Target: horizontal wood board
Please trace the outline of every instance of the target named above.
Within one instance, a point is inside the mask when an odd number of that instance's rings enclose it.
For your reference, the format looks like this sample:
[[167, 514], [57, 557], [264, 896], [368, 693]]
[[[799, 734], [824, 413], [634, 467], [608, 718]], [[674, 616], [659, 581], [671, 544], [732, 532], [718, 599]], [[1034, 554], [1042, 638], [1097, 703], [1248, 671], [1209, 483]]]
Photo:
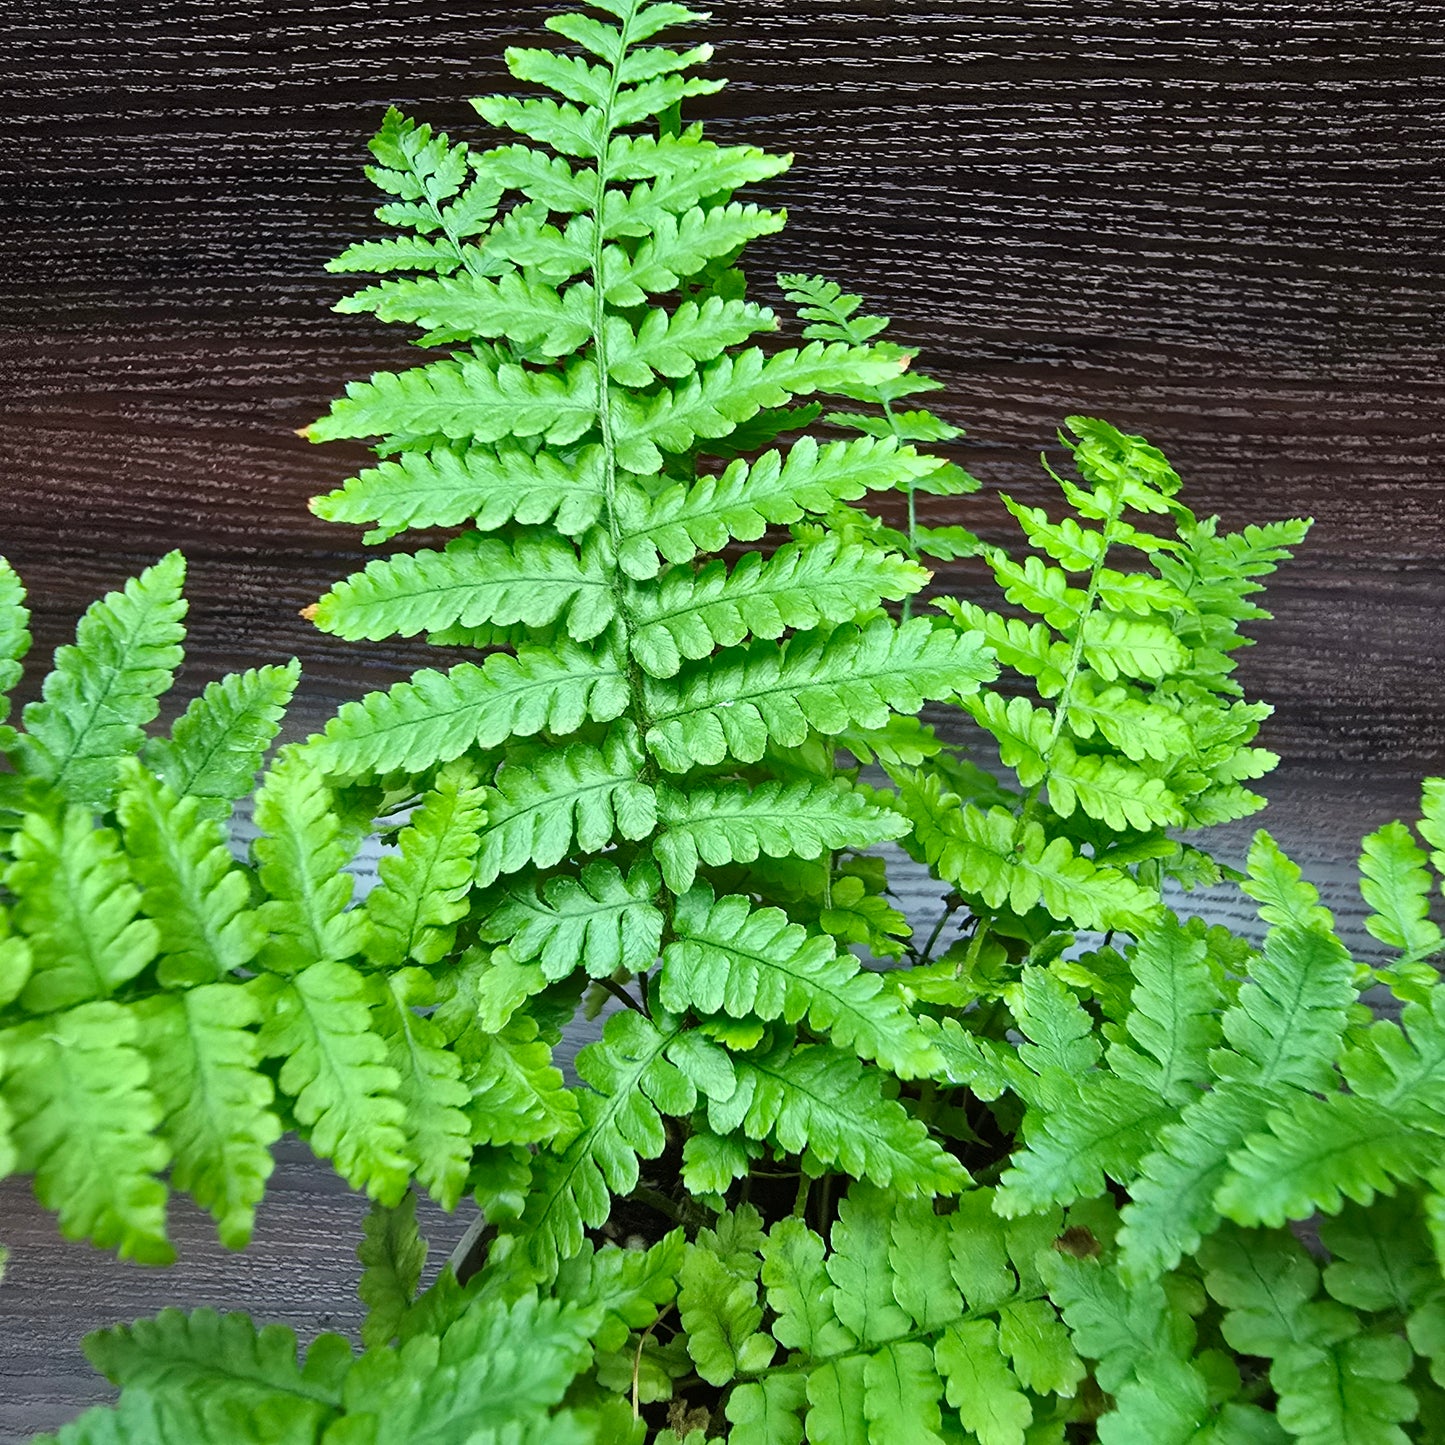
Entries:
[[[754, 247], [749, 271], [765, 297], [776, 269], [822, 270], [865, 292], [948, 386], [938, 409], [970, 430], [958, 456], [986, 482], [1034, 503], [1051, 500], [1036, 459], [1065, 413], [1101, 414], [1162, 444], [1186, 479], [1190, 504], [1231, 524], [1303, 512], [1318, 519], [1308, 546], [1270, 593], [1276, 616], [1245, 663], [1250, 688], [1279, 706], [1267, 740], [1292, 762], [1276, 781], [1274, 827], [1319, 869], [1337, 869], [1358, 832], [1407, 807], [1414, 778], [1445, 767], [1445, 453], [1440, 356], [1445, 300], [1445, 4], [987, 0], [715, 1], [707, 28], [729, 90], [696, 106], [718, 137], [795, 152], [792, 172], [754, 195], [790, 208], [789, 231]], [[298, 618], [299, 609], [360, 560], [356, 535], [309, 518], [304, 501], [343, 479], [359, 450], [309, 447], [293, 435], [351, 378], [409, 359], [401, 331], [329, 312], [342, 287], [322, 266], [351, 239], [375, 233], [363, 144], [391, 101], [468, 137], [482, 137], [466, 98], [506, 86], [502, 48], [535, 40], [550, 5], [326, 0], [90, 0], [82, 7], [3, 0], [0, 69], [7, 134], [0, 170], [5, 263], [0, 292], [0, 546], [31, 583], [43, 657], [93, 596], [174, 545], [190, 556], [192, 653], [176, 701], [222, 670], [297, 654], [308, 671], [298, 726], [418, 665], [421, 649], [330, 643]], [[143, 1274], [63, 1244], [14, 1182], [0, 1187], [0, 1238], [12, 1247], [11, 1275], [0, 1291], [0, 1440], [57, 1422], [97, 1392], [73, 1343], [83, 1328], [175, 1301], [243, 1305], [314, 1331], [330, 1319], [352, 1324], [350, 1249], [360, 1207], [295, 1149], [286, 1155], [252, 1255], [224, 1257], [195, 1218], [183, 1222], [183, 1265], [170, 1275]], [[1003, 509], [985, 496], [927, 512], [1006, 538]], [[968, 569], [940, 569], [941, 590], [976, 589]]]

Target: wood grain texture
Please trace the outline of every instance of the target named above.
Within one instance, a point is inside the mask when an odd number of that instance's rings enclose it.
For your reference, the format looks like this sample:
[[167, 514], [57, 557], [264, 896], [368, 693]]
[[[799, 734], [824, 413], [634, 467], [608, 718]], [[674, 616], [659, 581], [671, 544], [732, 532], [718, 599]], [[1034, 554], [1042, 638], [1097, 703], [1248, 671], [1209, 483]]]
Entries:
[[[791, 228], [751, 253], [761, 293], [775, 269], [820, 269], [868, 293], [949, 387], [939, 408], [970, 431], [961, 459], [988, 482], [1036, 502], [1049, 496], [1035, 459], [1066, 412], [1101, 414], [1162, 444], [1187, 480], [1191, 504], [1232, 524], [1306, 511], [1318, 519], [1308, 547], [1271, 592], [1276, 617], [1245, 664], [1251, 689], [1279, 705], [1268, 741], [1294, 762], [1273, 786], [1283, 838], [1322, 864], [1344, 857], [1359, 831], [1408, 806], [1412, 779], [1445, 765], [1445, 454], [1440, 357], [1445, 305], [1445, 4], [1398, 0], [1224, 3], [1106, 0], [713, 0], [717, 69], [734, 83], [700, 108], [718, 136], [795, 152], [794, 170], [756, 195], [790, 207]], [[191, 557], [192, 653], [178, 698], [222, 669], [298, 654], [307, 668], [303, 722], [417, 664], [420, 649], [336, 644], [311, 632], [297, 611], [358, 561], [355, 535], [308, 518], [304, 499], [339, 482], [358, 450], [310, 448], [294, 436], [347, 380], [403, 358], [401, 333], [328, 311], [342, 288], [321, 268], [348, 241], [374, 231], [363, 143], [391, 101], [465, 135], [479, 134], [466, 97], [505, 86], [502, 47], [536, 37], [546, 4], [403, 0], [88, 0], [84, 6], [0, 3], [7, 142], [0, 163], [6, 265], [0, 294], [1, 546], [29, 579], [43, 652], [59, 642], [87, 601], [172, 545]], [[0, 1188], [0, 1235], [13, 1247], [11, 1276], [0, 1290], [0, 1439], [58, 1421], [97, 1392], [72, 1342], [83, 1329], [169, 1300], [245, 1305], [303, 1328], [352, 1323], [350, 1254], [360, 1206], [288, 1151], [253, 1254], [226, 1258], [188, 1218], [178, 1272], [147, 1276], [62, 1244], [14, 1181]], [[967, 499], [956, 519], [1003, 536], [997, 503]], [[939, 575], [940, 587], [969, 586], [963, 569]]]

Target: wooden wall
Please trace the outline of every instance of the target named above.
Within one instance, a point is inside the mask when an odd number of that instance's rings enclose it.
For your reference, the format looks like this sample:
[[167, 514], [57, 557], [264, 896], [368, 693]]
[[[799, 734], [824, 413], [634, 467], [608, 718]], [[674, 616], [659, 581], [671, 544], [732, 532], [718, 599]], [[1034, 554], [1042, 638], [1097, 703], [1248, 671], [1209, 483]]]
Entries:
[[[990, 483], [1045, 500], [1036, 458], [1063, 414], [1082, 410], [1146, 433], [1175, 459], [1195, 507], [1236, 523], [1302, 511], [1318, 518], [1310, 544], [1271, 594], [1278, 617], [1248, 663], [1252, 688], [1280, 705], [1270, 742], [1293, 762], [1280, 787], [1297, 835], [1317, 848], [1407, 804], [1411, 779], [1445, 767], [1445, 449], [1439, 345], [1445, 330], [1445, 2], [1220, 0], [713, 0], [716, 68], [733, 86], [699, 108], [718, 136], [796, 152], [793, 172], [757, 195], [790, 206], [792, 226], [754, 249], [751, 269], [764, 292], [777, 268], [823, 270], [866, 292], [950, 387], [940, 409], [970, 430], [962, 459]], [[300, 655], [307, 669], [306, 719], [415, 663], [404, 649], [330, 644], [296, 613], [355, 562], [355, 536], [308, 518], [305, 498], [336, 483], [360, 453], [310, 447], [293, 436], [348, 379], [404, 358], [400, 333], [328, 312], [340, 289], [322, 263], [372, 226], [363, 145], [390, 101], [463, 134], [479, 133], [465, 98], [505, 85], [502, 47], [535, 38], [549, 5], [481, 0], [85, 0], [84, 4], [5, 0], [0, 9], [6, 121], [0, 148], [5, 262], [0, 300], [0, 546], [29, 578], [47, 650], [88, 600], [173, 545], [190, 555], [193, 649], [183, 693], [225, 667]], [[86, 1326], [169, 1299], [242, 1299], [308, 1327], [345, 1314], [349, 1247], [323, 1179], [291, 1173], [266, 1218], [266, 1250], [236, 1263], [197, 1243], [172, 1277], [145, 1279], [58, 1244], [13, 1184], [0, 1195], [0, 1236], [17, 1249], [0, 1301], [0, 1435], [60, 1419], [88, 1389], [72, 1339]], [[988, 532], [1001, 526], [997, 504], [965, 499], [957, 517]], [[302, 1242], [307, 1274], [287, 1261]]]

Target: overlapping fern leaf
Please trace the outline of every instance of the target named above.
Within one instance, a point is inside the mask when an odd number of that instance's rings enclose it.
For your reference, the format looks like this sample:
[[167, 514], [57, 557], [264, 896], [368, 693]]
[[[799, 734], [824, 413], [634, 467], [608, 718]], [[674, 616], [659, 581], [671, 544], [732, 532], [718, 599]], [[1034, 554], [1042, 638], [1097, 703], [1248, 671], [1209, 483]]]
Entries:
[[[6, 1171], [32, 1175], [38, 1198], [59, 1213], [62, 1232], [150, 1263], [172, 1257], [165, 1226], [166, 1177], [214, 1215], [222, 1241], [237, 1248], [248, 1239], [281, 1127], [257, 1046], [260, 1009], [246, 981], [264, 939], [246, 871], [232, 860], [222, 819], [249, 789], [297, 680], [297, 666], [261, 668], [213, 682], [164, 737], [145, 737], [181, 656], [184, 563], [173, 553], [89, 609], [5, 743], [4, 903], [0, 916], [0, 1156]], [[12, 687], [28, 643], [22, 591], [7, 567], [1, 625]]]
[[[543, 1273], [554, 1272], [661, 1155], [687, 1145], [694, 1178], [731, 1181], [740, 1159], [808, 1154], [828, 1168], [906, 1190], [958, 1188], [965, 1174], [860, 1062], [881, 1063], [903, 1080], [937, 1070], [933, 1047], [895, 993], [862, 969], [846, 942], [870, 931], [897, 949], [881, 878], [846, 871], [856, 851], [898, 836], [906, 825], [832, 764], [837, 741], [888, 733], [928, 703], [972, 697], [995, 670], [981, 633], [921, 619], [894, 620], [930, 575], [917, 559], [944, 542], [848, 527], [852, 504], [877, 491], [964, 491], [971, 484], [917, 446], [941, 435], [909, 414], [821, 442], [805, 433], [826, 395], [890, 404], [932, 385], [906, 371], [911, 355], [852, 317], [848, 297], [802, 283], [835, 320], [778, 341], [779, 318], [751, 298], [737, 257], [748, 240], [778, 230], [783, 214], [734, 197], [788, 160], [683, 124], [676, 107], [722, 83], [696, 74], [709, 48], [674, 50], [657, 40], [693, 17], [682, 5], [619, 0], [547, 24], [580, 54], [516, 48], [506, 62], [528, 94], [476, 102], [480, 116], [504, 134], [489, 150], [451, 139], [392, 111], [372, 145], [389, 237], [350, 248], [333, 266], [379, 278], [339, 309], [418, 327], [437, 357], [353, 384], [308, 433], [314, 440], [368, 439], [381, 460], [312, 504], [395, 549], [337, 585], [311, 611], [319, 628], [352, 639], [423, 636], [465, 654], [345, 706], [305, 757], [340, 787], [465, 768], [476, 800], [467, 869], [450, 870], [436, 920], [397, 917], [384, 884], [367, 902], [374, 955], [399, 963], [403, 948], [438, 981], [443, 1004], [428, 1023], [462, 1061], [472, 1144], [482, 1151], [538, 1145], [525, 1206], [503, 1229]], [[591, 978], [626, 1002], [580, 1059], [565, 1110], [546, 1079], [545, 1042], [573, 979]], [[312, 968], [326, 951], [310, 909], [337, 887], [334, 866], [297, 883], [277, 925]], [[402, 1121], [364, 1151], [372, 1169], [401, 1182]], [[834, 1088], [877, 1116], [861, 1140], [823, 1103]], [[371, 1097], [398, 1097], [397, 1054], [366, 1061]], [[302, 1086], [297, 1107], [315, 1135], [329, 1124]], [[770, 883], [770, 871], [811, 870], [799, 889]], [[347, 1008], [362, 1009], [364, 979], [347, 980]], [[405, 549], [407, 531], [428, 531], [428, 547]]]
[[[474, 875], [483, 796], [463, 763], [439, 770], [421, 794], [364, 908], [356, 905], [349, 871], [362, 831], [303, 751], [283, 750], [255, 797], [255, 860], [235, 860], [226, 828], [233, 803], [250, 789], [298, 677], [295, 664], [235, 674], [207, 687], [165, 736], [144, 736], [179, 653], [182, 564], [174, 555], [92, 606], [8, 741], [3, 905], [0, 909], [0, 1166], [29, 1176], [66, 1233], [147, 1262], [167, 1261], [166, 1193], [182, 1189], [214, 1216], [222, 1242], [237, 1249], [248, 1241], [282, 1127], [295, 1127], [355, 1186], [394, 1202], [414, 1178], [449, 1207], [466, 1189], [477, 1131], [471, 1114], [485, 1068], [424, 1015], [439, 1001], [426, 967], [451, 951]], [[26, 651], [23, 597], [16, 582], [6, 598], [7, 647], [17, 660]], [[545, 1055], [530, 1066], [561, 1081]]]
[[1253, 742], [1269, 706], [1243, 701], [1230, 653], [1247, 642], [1239, 625], [1269, 615], [1247, 599], [1308, 529], [1304, 521], [1273, 523], [1222, 536], [1214, 519], [1199, 521], [1179, 499], [1180, 480], [1158, 449], [1101, 421], [1074, 416], [1068, 443], [1079, 480], [1056, 477], [1069, 511], [1060, 518], [1004, 496], [1030, 550], [1020, 559], [995, 546], [984, 552], [1007, 607], [997, 612], [969, 601], [945, 599], [941, 605], [958, 626], [983, 632], [1005, 670], [1009, 691], [984, 689], [963, 704], [1018, 784], [1004, 789], [990, 776], [945, 755], [908, 769], [891, 768], [914, 828], [910, 848], [966, 901], [974, 925], [968, 967], [977, 970], [985, 954], [1013, 959], [1055, 929], [1139, 932], [1158, 916], [1160, 880], [1218, 881], [1219, 869], [1202, 849], [1174, 834], [1249, 815], [1264, 804], [1245, 784], [1271, 770], [1278, 758]]

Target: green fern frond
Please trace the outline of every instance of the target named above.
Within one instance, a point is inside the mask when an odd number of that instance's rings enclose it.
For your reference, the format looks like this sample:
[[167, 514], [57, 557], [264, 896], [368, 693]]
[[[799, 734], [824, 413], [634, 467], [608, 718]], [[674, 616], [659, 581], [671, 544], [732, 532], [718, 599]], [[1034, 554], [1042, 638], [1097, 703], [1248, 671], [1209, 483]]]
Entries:
[[113, 802], [121, 762], [141, 748], [144, 726], [157, 716], [160, 696], [170, 687], [182, 656], [185, 563], [179, 551], [172, 553], [90, 607], [78, 623], [75, 643], [57, 649], [53, 669], [43, 683], [41, 700], [28, 704], [23, 712], [24, 734], [17, 743], [16, 762], [20, 772], [54, 788], [65, 800], [103, 810]]
[[531, 884], [517, 885], [485, 920], [483, 935], [491, 941], [504, 941], [519, 963], [537, 959], [547, 979], [563, 979], [580, 967], [593, 977], [605, 978], [620, 969], [636, 974], [650, 967], [657, 957], [666, 918], [653, 901], [662, 882], [655, 868], [645, 863], [635, 863], [626, 875], [609, 860], [594, 860], [583, 867], [577, 879], [564, 874], [546, 880], [539, 891]]
[[538, 437], [555, 446], [577, 441], [595, 420], [598, 402], [598, 376], [591, 361], [579, 361], [559, 372], [534, 372], [512, 362], [492, 363], [474, 355], [467, 359], [439, 361], [401, 373], [376, 373], [369, 382], [349, 382], [345, 398], [334, 402], [329, 413], [306, 429], [309, 439], [316, 442], [407, 434], [489, 443], [512, 437]]
[[116, 813], [124, 832], [126, 857], [131, 878], [141, 889], [141, 907], [154, 924], [160, 958], [157, 977], [164, 988], [211, 983], [251, 964], [266, 938], [258, 914], [251, 907], [251, 880], [233, 863], [224, 829], [198, 795], [178, 796], [171, 786], [135, 763], [125, 771]]
[[882, 1081], [853, 1055], [823, 1044], [800, 1047], [785, 1043], [767, 1054], [734, 1059], [738, 1087], [730, 1098], [709, 1100], [708, 1119], [716, 1133], [740, 1127], [749, 1138], [771, 1141], [792, 1152], [806, 1151], [821, 1162], [905, 1195], [957, 1193], [969, 1181], [965, 1170], [924, 1128], [883, 1092]]
[[550, 524], [566, 536], [579, 537], [597, 524], [605, 501], [604, 451], [598, 446], [583, 447], [569, 462], [543, 450], [533, 454], [515, 445], [458, 447], [438, 447], [428, 452], [410, 451], [358, 474], [334, 492], [311, 499], [311, 511], [327, 521], [371, 526], [364, 539], [368, 544], [382, 542], [410, 528], [453, 527], [469, 523], [484, 531], [494, 531], [513, 522], [525, 525]]
[[633, 730], [620, 725], [600, 748], [580, 743], [561, 749], [515, 757], [500, 768], [487, 804], [488, 818], [481, 832], [475, 872], [475, 883], [484, 887], [503, 874], [515, 873], [528, 866], [551, 867], [575, 850], [596, 853], [617, 838], [637, 841], [650, 835], [657, 823], [656, 791], [638, 778], [643, 758]]
[[87, 1337], [84, 1348], [95, 1367], [127, 1393], [146, 1392], [166, 1403], [178, 1398], [194, 1403], [204, 1434], [195, 1438], [235, 1438], [239, 1445], [259, 1445], [268, 1415], [277, 1441], [296, 1442], [315, 1438], [341, 1411], [340, 1381], [351, 1350], [338, 1336], [325, 1336], [313, 1346], [306, 1367], [299, 1365], [296, 1335], [284, 1326], [270, 1325], [258, 1331], [247, 1316], [202, 1309], [188, 1315], [168, 1308], [152, 1319], [99, 1331]]
[[363, 1225], [363, 1236], [357, 1247], [357, 1257], [363, 1268], [358, 1285], [358, 1296], [368, 1310], [360, 1331], [365, 1348], [385, 1347], [395, 1339], [416, 1299], [428, 1252], [427, 1244], [420, 1236], [416, 1221], [417, 1196], [409, 1190], [398, 1205], [390, 1207], [373, 1202]]
[[1129, 1272], [1151, 1276], [1172, 1266], [1219, 1220], [1213, 1200], [1226, 1176], [1230, 1155], [1262, 1126], [1271, 1101], [1283, 1089], [1329, 1088], [1349, 1002], [1355, 998], [1352, 961], [1337, 939], [1322, 931], [1280, 924], [1267, 937], [1263, 956], [1252, 965], [1250, 980], [1240, 988], [1238, 1003], [1223, 1014], [1223, 1032], [1233, 1051], [1218, 1051], [1210, 1061], [1222, 1084], [1192, 1105], [1160, 1135], [1162, 1148], [1142, 1162], [1120, 1236], [1123, 1265]]
[[441, 1337], [417, 1341], [399, 1352], [374, 1352], [358, 1361], [346, 1380], [346, 1422], [354, 1438], [382, 1445], [404, 1445], [411, 1441], [452, 1439], [514, 1445], [589, 1445], [598, 1435], [572, 1412], [551, 1413], [591, 1357], [589, 1340], [599, 1312], [525, 1294], [519, 1300], [464, 1312]]
[[56, 814], [41, 809], [28, 812], [12, 844], [13, 861], [5, 875], [5, 884], [15, 896], [14, 919], [23, 936], [30, 940], [33, 965], [20, 999], [28, 1013], [45, 1013], [106, 996], [143, 971], [154, 959], [162, 938], [155, 922], [139, 916], [142, 896], [130, 880], [114, 831], [95, 827], [89, 810], [72, 804]]
[[236, 800], [250, 792], [263, 757], [277, 732], [300, 675], [299, 664], [294, 660], [284, 666], [269, 666], [231, 674], [210, 683], [177, 720], [168, 738], [148, 738], [140, 753], [141, 760], [181, 797], [195, 797], [202, 817], [226, 818]]
[[529, 737], [545, 730], [559, 737], [575, 732], [586, 722], [611, 722], [626, 710], [628, 699], [625, 665], [610, 647], [592, 651], [564, 642], [554, 649], [523, 647], [513, 656], [498, 653], [479, 666], [464, 663], [444, 674], [425, 668], [408, 681], [343, 706], [311, 748], [313, 757], [328, 771], [352, 776], [420, 768], [454, 759], [473, 747], [491, 748], [510, 737]]
[[677, 453], [689, 450], [700, 440], [725, 435], [764, 408], [786, 405], [794, 397], [883, 380], [899, 370], [896, 360], [842, 343], [812, 343], [807, 347], [767, 355], [755, 349], [716, 359], [676, 386], [640, 402], [622, 395], [616, 398], [613, 432], [620, 465], [643, 476], [661, 470], [663, 452]]
[[394, 1094], [404, 1110], [403, 1126], [414, 1177], [445, 1209], [453, 1209], [465, 1190], [471, 1162], [472, 1128], [467, 1111], [472, 1095], [463, 1080], [463, 1064], [435, 1020], [424, 1013], [436, 1004], [436, 986], [430, 975], [420, 968], [404, 968], [386, 975], [372, 1010], [372, 1021], [385, 1040], [386, 1060], [398, 1079]]
[[312, 619], [321, 630], [353, 640], [406, 636], [452, 627], [522, 624], [535, 628], [561, 621], [569, 634], [582, 643], [598, 637], [613, 619], [616, 605], [605, 558], [598, 545], [584, 546], [580, 553], [562, 538], [522, 538], [510, 547], [500, 540], [468, 534], [441, 552], [423, 551], [371, 562], [365, 570], [338, 584], [317, 603]]
[[259, 1052], [253, 1026], [260, 1022], [260, 1012], [249, 991], [237, 985], [213, 983], [175, 993], [152, 995], [134, 1005], [141, 1026], [136, 1039], [149, 1064], [149, 1087], [164, 1113], [159, 1132], [171, 1151], [171, 1187], [188, 1193], [215, 1218], [222, 1244], [231, 1249], [243, 1249], [251, 1238], [255, 1213], [274, 1165], [269, 1147], [281, 1136], [282, 1126], [271, 1107], [273, 1092], [270, 1080], [259, 1071]]
[[1435, 1167], [1441, 1134], [1445, 1132], [1445, 990], [1430, 991], [1429, 1004], [1409, 1003], [1402, 1013], [1403, 1028], [1385, 1020], [1373, 1026], [1362, 1044], [1346, 1054], [1340, 1065], [1352, 1092], [1294, 1095], [1258, 1123], [1259, 1131], [1241, 1140], [1219, 1185], [1216, 1204], [1229, 1217], [1243, 1223], [1275, 1224], [1320, 1210], [1337, 1213], [1345, 1197], [1368, 1203], [1379, 1192], [1393, 1192], [1397, 1181], [1418, 1179]]
[[1425, 866], [1426, 858], [1405, 824], [1394, 820], [1363, 839], [1360, 861], [1360, 893], [1371, 911], [1365, 920], [1365, 928], [1377, 939], [1405, 955], [1401, 962], [1417, 962], [1445, 949], [1445, 937], [1429, 916], [1429, 905], [1434, 883]]
[[389, 1205], [398, 1202], [411, 1176], [404, 1108], [397, 1096], [401, 1078], [387, 1060], [387, 1048], [373, 1022], [374, 985], [350, 967], [340, 962], [317, 962], [286, 978], [263, 974], [254, 985], [263, 1014], [259, 1043], [263, 1056], [281, 1058], [279, 1089], [293, 1101], [294, 1112], [317, 1156], [332, 1159], [338, 1172], [354, 1187]]
[[360, 839], [353, 828], [339, 817], [332, 792], [306, 750], [290, 746], [278, 755], [256, 796], [254, 819], [262, 832], [253, 845], [258, 875], [267, 896], [257, 911], [269, 935], [259, 958], [263, 966], [290, 975], [314, 963], [346, 959], [358, 950], [364, 914], [347, 911], [354, 892], [354, 878], [346, 871]]
[[516, 1144], [546, 1143], [563, 1150], [581, 1128], [576, 1095], [568, 1090], [534, 1019], [519, 1010], [493, 1034], [474, 1027], [463, 1032], [455, 1042], [470, 1093], [468, 1107], [473, 1143], [497, 1147]]
[[462, 762], [446, 766], [396, 839], [396, 852], [384, 855], [378, 863], [378, 882], [364, 902], [367, 927], [365, 955], [374, 966], [395, 967], [410, 959], [427, 966], [440, 962], [454, 943], [457, 925], [467, 914], [480, 826], [485, 816], [485, 791], [478, 786], [475, 771]]
[[61, 1233], [144, 1263], [165, 1264], [175, 1257], [165, 1229], [166, 1186], [157, 1176], [169, 1161], [170, 1151], [156, 1132], [162, 1114], [150, 1090], [146, 1060], [139, 1048], [138, 1017], [117, 1003], [87, 1002], [3, 1033], [3, 1098], [13, 1118], [11, 1136], [19, 1170], [32, 1174], [39, 1202], [58, 1214]]
[[1139, 930], [1159, 914], [1159, 899], [1121, 870], [1098, 865], [1076, 852], [1066, 837], [1048, 839], [1041, 824], [1031, 821], [1021, 827], [1016, 816], [999, 806], [986, 811], [964, 804], [934, 776], [900, 776], [900, 797], [914, 825], [915, 837], [929, 864], [945, 879], [980, 895], [991, 908], [1007, 906], [1019, 916], [1040, 905], [1055, 919], [1085, 928]]
[[685, 791], [662, 785], [658, 786], [660, 832], [651, 845], [670, 889], [679, 894], [692, 887], [699, 865], [721, 866], [731, 862], [752, 862], [760, 856], [814, 858], [843, 847], [862, 848], [903, 835], [907, 822], [891, 811], [872, 805], [864, 795], [825, 781], [767, 782], [754, 787], [738, 784], [695, 786]]
[[835, 942], [826, 935], [810, 935], [778, 909], [754, 909], [746, 897], [734, 895], [717, 900], [705, 885], [679, 898], [671, 926], [677, 938], [664, 949], [658, 987], [665, 1006], [674, 1012], [725, 1013], [734, 1018], [782, 1019], [791, 1024], [806, 1018], [811, 1027], [906, 1078], [926, 1076], [937, 1066], [936, 1056], [896, 996], [888, 994], [879, 975], [862, 971], [852, 955], [838, 953]]
[[1224, 1230], [1209, 1240], [1200, 1253], [1209, 1294], [1227, 1308], [1222, 1327], [1226, 1340], [1238, 1350], [1270, 1360], [1269, 1380], [1278, 1397], [1275, 1414], [1292, 1437], [1316, 1445], [1345, 1445], [1354, 1440], [1404, 1441], [1406, 1437], [1395, 1427], [1415, 1416], [1415, 1394], [1402, 1382], [1410, 1367], [1410, 1349], [1399, 1336], [1363, 1336], [1358, 1319], [1335, 1303], [1315, 1300], [1320, 1273], [1296, 1240], [1283, 1231], [1251, 1232]]

